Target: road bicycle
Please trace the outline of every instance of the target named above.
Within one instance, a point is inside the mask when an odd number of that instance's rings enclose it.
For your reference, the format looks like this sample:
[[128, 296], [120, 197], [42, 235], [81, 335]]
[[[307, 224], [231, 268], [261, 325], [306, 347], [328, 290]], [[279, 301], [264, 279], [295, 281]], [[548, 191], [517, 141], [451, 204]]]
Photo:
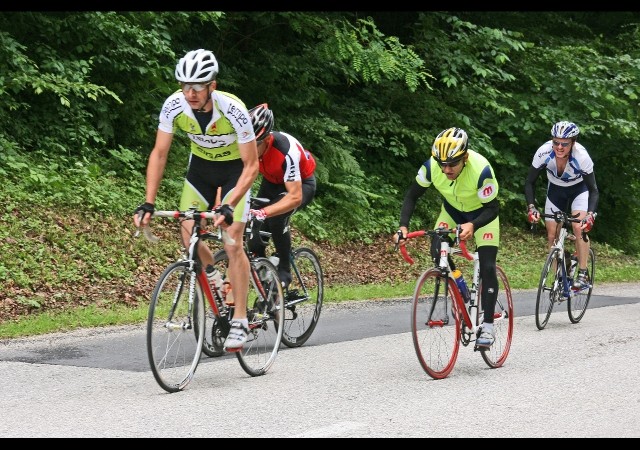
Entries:
[[[202, 228], [206, 221], [217, 218], [218, 210], [199, 212], [191, 209], [186, 211], [155, 211], [152, 216], [177, 219], [180, 224], [186, 219], [195, 220], [187, 247], [183, 247], [181, 256], [165, 268], [152, 292], [147, 321], [147, 352], [152, 372], [158, 384], [169, 393], [183, 390], [193, 378], [201, 357], [206, 332], [213, 349], [223, 355], [224, 351], [223, 345], [229, 331], [234, 307], [226, 305], [221, 287], [211, 285], [196, 249], [206, 241], [234, 242], [220, 227], [217, 233], [209, 232]], [[250, 261], [249, 289], [247, 300], [248, 338], [242, 349], [234, 352], [241, 366], [248, 375], [255, 376], [263, 375], [275, 361], [283, 334], [284, 299], [276, 268], [267, 258], [255, 258]], [[157, 240], [146, 227], [144, 231], [147, 238], [153, 241]]]
[[[293, 248], [289, 256], [292, 276], [292, 280], [288, 287], [284, 289], [284, 327], [282, 342], [289, 348], [299, 347], [306, 343], [314, 331], [319, 319], [322, 307], [324, 290], [324, 279], [320, 261], [317, 255], [312, 249], [305, 247]], [[251, 239], [258, 238], [264, 246], [268, 246], [271, 233], [260, 230], [260, 221], [251, 216], [245, 227], [245, 251], [251, 260], [258, 258], [250, 252], [248, 245]], [[214, 256], [216, 266], [225, 274], [228, 260], [225, 250], [220, 250]], [[266, 198], [250, 197], [251, 208], [258, 209], [268, 204], [270, 200]], [[207, 344], [205, 343], [204, 351], [211, 356], [218, 356], [208, 351]]]
[[[412, 299], [411, 310], [411, 330], [415, 352], [423, 369], [434, 379], [443, 379], [451, 373], [456, 362], [460, 345], [467, 346], [476, 340], [480, 333], [480, 326], [484, 316], [481, 298], [482, 286], [478, 253], [469, 253], [464, 241], [459, 239], [460, 226], [454, 229], [442, 228], [414, 231], [407, 234], [407, 239], [428, 236], [439, 241], [438, 248], [439, 260], [435, 266], [423, 272], [418, 278]], [[498, 296], [496, 301], [494, 317], [494, 327], [495, 341], [490, 348], [474, 345], [474, 351], [480, 351], [483, 359], [489, 367], [496, 368], [502, 366], [507, 358], [511, 345], [513, 329], [513, 308], [512, 293], [506, 274], [500, 266], [496, 266], [498, 282]], [[453, 274], [451, 255], [461, 255], [473, 263], [473, 273], [468, 300], [462, 294]], [[404, 244], [400, 248], [403, 258], [410, 264], [414, 263]], [[448, 236], [455, 233], [455, 240], [451, 244]]]
[[[588, 287], [577, 289], [572, 287], [574, 277], [577, 270], [577, 256], [571, 255], [565, 247], [565, 241], [573, 236], [569, 231], [574, 223], [582, 222], [577, 217], [561, 211], [556, 211], [551, 214], [540, 214], [541, 217], [550, 218], [562, 225], [557, 230], [553, 245], [549, 251], [541, 273], [537, 294], [535, 319], [537, 328], [541, 330], [546, 327], [555, 304], [560, 304], [566, 300], [569, 319], [573, 323], [578, 323], [584, 316], [591, 297], [595, 275], [596, 260], [594, 251], [590, 247], [587, 265]], [[586, 243], [589, 239], [587, 233], [582, 232], [582, 238]]]

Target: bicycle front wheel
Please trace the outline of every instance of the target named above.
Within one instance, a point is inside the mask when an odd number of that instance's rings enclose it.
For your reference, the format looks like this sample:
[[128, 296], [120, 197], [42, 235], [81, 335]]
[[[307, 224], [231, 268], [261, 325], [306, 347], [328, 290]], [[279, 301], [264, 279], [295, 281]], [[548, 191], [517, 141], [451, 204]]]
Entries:
[[460, 313], [456, 306], [454, 296], [457, 287], [454, 282], [445, 276], [438, 269], [429, 269], [420, 276], [417, 282], [412, 301], [411, 314], [411, 329], [415, 352], [422, 367], [433, 379], [442, 379], [448, 376], [454, 366], [458, 356], [461, 326]]
[[149, 308], [147, 323], [147, 352], [152, 372], [158, 384], [168, 392], [176, 392], [184, 389], [193, 378], [200, 359], [205, 329], [204, 298], [195, 274], [189, 267], [189, 262], [177, 262], [168, 266], [162, 274], [153, 291]]
[[537, 295], [535, 317], [536, 325], [539, 330], [543, 330], [546, 327], [555, 303], [560, 301], [563, 291], [562, 281], [560, 273], [561, 269], [559, 264], [564, 264], [562, 260], [560, 250], [556, 248], [552, 248], [549, 252], [541, 273]]
[[595, 252], [590, 247], [587, 264], [589, 287], [578, 291], [572, 291], [572, 294], [568, 301], [567, 307], [569, 318], [572, 323], [578, 323], [584, 315], [587, 309], [593, 289], [595, 278]]
[[[509, 353], [512, 339], [513, 329], [513, 303], [511, 289], [506, 275], [502, 268], [497, 265], [496, 270], [498, 281], [498, 294], [495, 305], [494, 318], [494, 343], [488, 348], [481, 348], [481, 355], [485, 362], [489, 367], [496, 368], [503, 365]], [[482, 303], [481, 295], [478, 295], [478, 302], [479, 307], [478, 320], [483, 320]], [[480, 286], [478, 293], [482, 293], [482, 287]]]
[[250, 261], [251, 271], [247, 302], [247, 315], [249, 323], [249, 331], [247, 340], [241, 351], [235, 352], [240, 364], [247, 374], [253, 376], [259, 376], [264, 374], [271, 366], [275, 360], [282, 340], [284, 325], [284, 296], [276, 267], [267, 258], [255, 258]]
[[285, 306], [284, 329], [282, 341], [288, 348], [300, 347], [309, 339], [317, 324], [321, 311], [323, 299], [323, 275], [319, 259], [313, 250], [306, 248], [298, 248], [292, 252], [292, 261], [291, 266], [292, 280], [286, 291], [285, 298]]

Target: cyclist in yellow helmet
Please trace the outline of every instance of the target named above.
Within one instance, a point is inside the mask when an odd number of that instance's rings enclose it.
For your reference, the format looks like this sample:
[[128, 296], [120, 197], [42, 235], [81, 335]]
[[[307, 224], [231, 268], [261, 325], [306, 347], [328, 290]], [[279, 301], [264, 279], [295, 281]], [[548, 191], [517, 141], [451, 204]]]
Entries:
[[[443, 203], [434, 228], [443, 227], [453, 228], [457, 225], [461, 225], [460, 239], [467, 240], [474, 236], [479, 257], [482, 286], [481, 295], [484, 319], [476, 345], [483, 347], [489, 347], [494, 343], [493, 318], [498, 291], [498, 281], [496, 271], [496, 261], [499, 243], [499, 224], [498, 183], [491, 165], [484, 156], [468, 148], [468, 135], [462, 128], [453, 127], [440, 132], [435, 139], [431, 151], [431, 156], [422, 165], [405, 195], [400, 214], [400, 226], [394, 237], [394, 242], [404, 246], [408, 231], [410, 219], [415, 209], [417, 200], [425, 193], [427, 188], [433, 185], [443, 197]], [[434, 259], [440, 256], [436, 253], [438, 241], [433, 240], [431, 252]]]

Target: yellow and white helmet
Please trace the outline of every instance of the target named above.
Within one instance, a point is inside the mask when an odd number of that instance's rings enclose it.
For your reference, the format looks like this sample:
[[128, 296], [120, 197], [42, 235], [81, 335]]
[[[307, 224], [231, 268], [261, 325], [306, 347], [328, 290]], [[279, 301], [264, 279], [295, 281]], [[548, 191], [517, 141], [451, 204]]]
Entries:
[[432, 148], [432, 155], [439, 164], [448, 164], [459, 161], [467, 152], [468, 137], [466, 133], [462, 128], [453, 127], [445, 130], [439, 133], [434, 141]]

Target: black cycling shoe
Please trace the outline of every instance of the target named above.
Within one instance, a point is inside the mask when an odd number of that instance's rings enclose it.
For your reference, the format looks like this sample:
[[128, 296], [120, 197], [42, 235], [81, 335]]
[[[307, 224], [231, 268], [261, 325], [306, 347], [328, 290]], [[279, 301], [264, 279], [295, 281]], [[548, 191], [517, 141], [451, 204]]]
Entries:
[[290, 271], [286, 271], [282, 269], [279, 268], [278, 271], [279, 278], [282, 284], [283, 288], [287, 288], [291, 282], [292, 281], [292, 277]]

